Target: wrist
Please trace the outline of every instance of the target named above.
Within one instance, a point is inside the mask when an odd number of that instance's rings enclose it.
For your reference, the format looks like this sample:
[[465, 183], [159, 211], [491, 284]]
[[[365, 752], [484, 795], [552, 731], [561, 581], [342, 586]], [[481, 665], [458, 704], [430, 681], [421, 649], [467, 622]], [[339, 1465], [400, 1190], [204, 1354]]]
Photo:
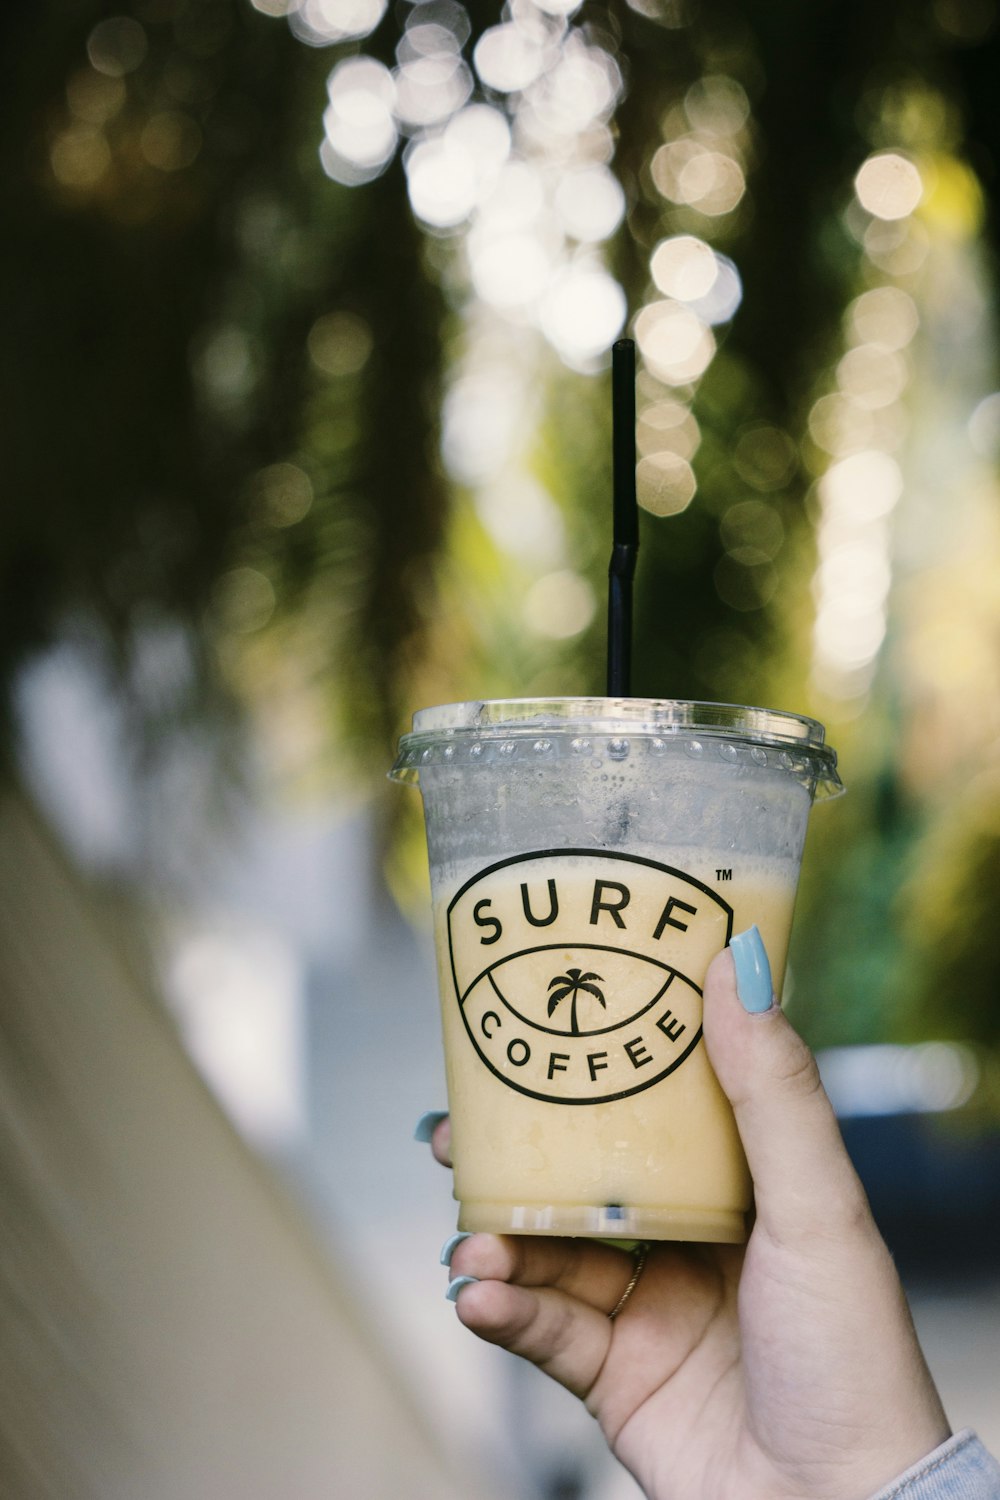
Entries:
[[919, 1461], [878, 1491], [870, 1500], [1000, 1500], [1000, 1466], [969, 1428], [948, 1438]]

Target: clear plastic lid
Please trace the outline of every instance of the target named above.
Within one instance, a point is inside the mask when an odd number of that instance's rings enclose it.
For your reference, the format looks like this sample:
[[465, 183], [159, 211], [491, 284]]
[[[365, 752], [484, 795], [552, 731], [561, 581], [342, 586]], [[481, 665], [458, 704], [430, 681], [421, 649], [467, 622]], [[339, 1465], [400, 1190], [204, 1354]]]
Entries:
[[421, 766], [442, 762], [484, 766], [492, 760], [472, 751], [471, 747], [543, 737], [555, 747], [561, 739], [573, 740], [583, 736], [598, 743], [627, 738], [659, 743], [679, 739], [709, 739], [765, 753], [754, 757], [755, 763], [767, 763], [769, 750], [790, 769], [806, 770], [814, 780], [816, 796], [835, 796], [844, 790], [837, 768], [837, 754], [825, 741], [825, 729], [818, 721], [796, 714], [757, 707], [678, 700], [591, 697], [585, 698], [517, 699], [451, 703], [415, 712], [412, 732], [402, 736], [390, 778], [405, 782], [418, 782]]

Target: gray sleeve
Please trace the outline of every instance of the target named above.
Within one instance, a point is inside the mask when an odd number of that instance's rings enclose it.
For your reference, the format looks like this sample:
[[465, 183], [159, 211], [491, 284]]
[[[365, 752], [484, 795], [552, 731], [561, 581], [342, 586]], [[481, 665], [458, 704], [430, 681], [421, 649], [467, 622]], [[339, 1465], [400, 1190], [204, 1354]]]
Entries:
[[922, 1460], [878, 1492], [871, 1500], [1000, 1500], [1000, 1465], [987, 1451], [971, 1430], [964, 1430], [947, 1441]]

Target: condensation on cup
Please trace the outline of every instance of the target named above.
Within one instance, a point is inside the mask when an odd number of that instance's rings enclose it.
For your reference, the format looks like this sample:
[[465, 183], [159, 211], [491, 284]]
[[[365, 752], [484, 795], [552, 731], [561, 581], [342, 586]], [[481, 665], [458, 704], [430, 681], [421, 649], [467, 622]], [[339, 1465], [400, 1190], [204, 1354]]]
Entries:
[[709, 961], [738, 932], [758, 924], [780, 994], [804, 840], [812, 802], [842, 791], [835, 755], [815, 720], [758, 708], [661, 700], [588, 698], [462, 703], [422, 710], [402, 740], [391, 777], [420, 785], [427, 829], [459, 1228], [472, 1231], [728, 1242], [744, 1240], [752, 1189], [731, 1110], [710, 1068], [702, 1036], [702, 988]]

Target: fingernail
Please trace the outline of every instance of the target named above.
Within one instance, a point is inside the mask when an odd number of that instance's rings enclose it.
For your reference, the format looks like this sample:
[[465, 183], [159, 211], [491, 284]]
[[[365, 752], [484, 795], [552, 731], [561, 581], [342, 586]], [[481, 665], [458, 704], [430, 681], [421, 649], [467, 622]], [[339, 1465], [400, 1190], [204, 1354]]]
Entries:
[[768, 1011], [774, 1003], [773, 986], [769, 960], [757, 926], [753, 925], [748, 930], [733, 937], [730, 943], [734, 961], [738, 996], [745, 1010], [751, 1013], [762, 1013]]
[[446, 1298], [452, 1302], [456, 1302], [460, 1292], [465, 1286], [478, 1283], [480, 1279], [472, 1276], [459, 1276], [450, 1281], [445, 1293]]
[[437, 1126], [446, 1116], [447, 1111], [431, 1111], [422, 1115], [416, 1125], [413, 1136], [414, 1140], [425, 1143], [429, 1143]]
[[469, 1232], [459, 1232], [455, 1233], [444, 1242], [440, 1254], [440, 1264], [444, 1266], [450, 1266], [451, 1261], [454, 1251], [459, 1243], [472, 1236]]

